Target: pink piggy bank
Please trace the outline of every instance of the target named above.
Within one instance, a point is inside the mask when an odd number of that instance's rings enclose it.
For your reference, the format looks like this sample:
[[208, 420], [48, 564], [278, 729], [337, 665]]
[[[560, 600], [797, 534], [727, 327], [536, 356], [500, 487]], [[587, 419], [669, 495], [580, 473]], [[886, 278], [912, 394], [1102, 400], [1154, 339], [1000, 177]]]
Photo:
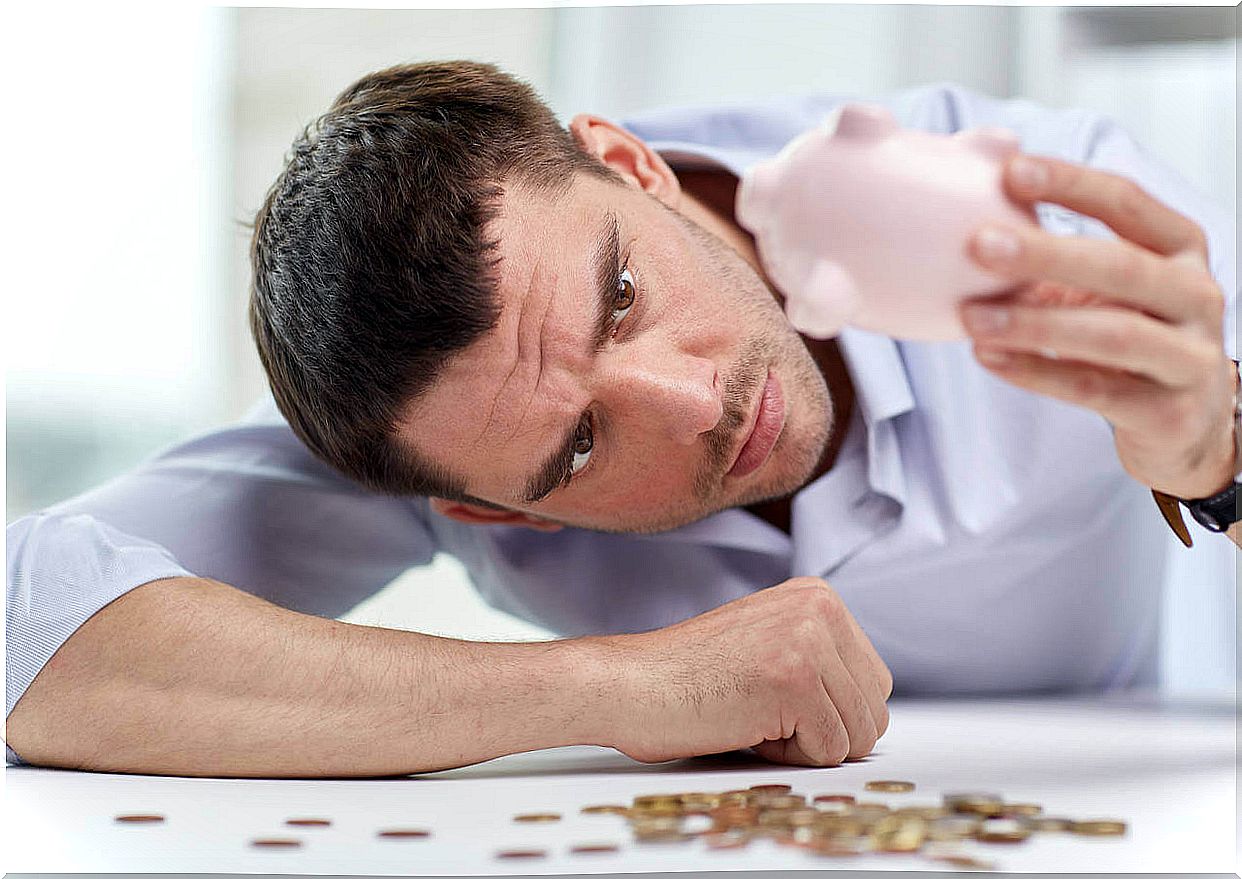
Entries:
[[833, 113], [823, 125], [794, 139], [778, 155], [746, 172], [737, 191], [736, 217], [753, 234], [764, 269], [786, 298], [786, 315], [799, 332], [822, 338], [837, 334], [845, 323], [898, 338], [947, 341], [965, 336], [956, 311], [961, 299], [1005, 292], [1017, 286], [980, 268], [967, 253], [968, 240], [983, 222], [1039, 223], [1033, 210], [1011, 200], [1002, 190], [1001, 175], [1005, 161], [1018, 151], [1018, 138], [1003, 128], [980, 128], [948, 136], [903, 129], [884, 107], [848, 103]]

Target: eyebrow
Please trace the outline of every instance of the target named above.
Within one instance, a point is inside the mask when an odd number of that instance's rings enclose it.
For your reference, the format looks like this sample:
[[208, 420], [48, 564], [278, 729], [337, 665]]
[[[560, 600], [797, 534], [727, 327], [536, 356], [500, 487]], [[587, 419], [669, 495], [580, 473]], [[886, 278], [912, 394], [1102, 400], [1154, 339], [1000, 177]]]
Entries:
[[[602, 349], [612, 332], [613, 297], [616, 291], [617, 275], [620, 265], [620, 243], [619, 226], [616, 214], [610, 211], [604, 215], [592, 257], [595, 286], [596, 311], [591, 340], [593, 354]], [[560, 486], [571, 467], [578, 424], [577, 418], [565, 433], [555, 449], [527, 481], [521, 498], [524, 503], [537, 503]]]

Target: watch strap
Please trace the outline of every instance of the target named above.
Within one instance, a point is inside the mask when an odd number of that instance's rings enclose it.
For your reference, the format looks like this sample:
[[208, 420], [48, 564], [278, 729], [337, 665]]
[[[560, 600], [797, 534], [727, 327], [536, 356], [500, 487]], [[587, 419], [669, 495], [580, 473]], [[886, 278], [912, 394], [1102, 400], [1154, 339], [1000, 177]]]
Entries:
[[1159, 509], [1167, 523], [1185, 547], [1192, 547], [1193, 543], [1190, 533], [1182, 517], [1179, 501], [1175, 497], [1152, 488], [1152, 494]]
[[[1229, 518], [1229, 524], [1238, 521], [1236, 509], [1236, 495], [1241, 473], [1235, 473], [1235, 482], [1220, 493], [1209, 498], [1186, 501], [1182, 501], [1166, 493], [1152, 489], [1152, 495], [1165, 520], [1184, 546], [1191, 547], [1193, 542], [1181, 513], [1181, 503], [1198, 506], [1201, 510], [1206, 505], [1208, 514], [1218, 521], [1222, 518]], [[1234, 360], [1235, 393], [1234, 399], [1235, 469], [1242, 467], [1242, 373], [1239, 361]], [[1229, 504], [1235, 505], [1232, 517], [1225, 515]], [[1202, 514], [1197, 510], [1191, 510], [1197, 521], [1201, 521]], [[1219, 505], [1222, 516], [1217, 516], [1215, 510]]]
[[1239, 520], [1237, 498], [1239, 483], [1235, 481], [1221, 492], [1211, 497], [1186, 502], [1187, 507], [1198, 522], [1210, 531], [1223, 532]]

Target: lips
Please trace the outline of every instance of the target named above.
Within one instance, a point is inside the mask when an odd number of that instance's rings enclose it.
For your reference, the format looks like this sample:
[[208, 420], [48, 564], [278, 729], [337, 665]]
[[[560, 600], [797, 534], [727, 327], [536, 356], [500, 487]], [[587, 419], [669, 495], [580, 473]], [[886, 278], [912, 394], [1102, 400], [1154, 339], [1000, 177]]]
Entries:
[[786, 415], [785, 403], [780, 384], [775, 375], [769, 372], [758, 401], [756, 414], [746, 439], [728, 473], [730, 477], [739, 478], [754, 472], [767, 460], [783, 429]]

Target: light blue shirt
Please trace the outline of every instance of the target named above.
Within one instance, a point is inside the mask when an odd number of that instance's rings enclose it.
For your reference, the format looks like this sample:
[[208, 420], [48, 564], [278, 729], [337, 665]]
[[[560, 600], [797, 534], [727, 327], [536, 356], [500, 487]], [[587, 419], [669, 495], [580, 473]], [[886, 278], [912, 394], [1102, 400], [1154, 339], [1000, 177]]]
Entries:
[[[630, 632], [665, 626], [795, 575], [823, 576], [838, 590], [893, 672], [898, 693], [971, 693], [1110, 688], [1153, 683], [1167, 534], [1148, 491], [1122, 472], [1107, 424], [1092, 412], [1024, 392], [993, 377], [975, 363], [967, 343], [902, 342], [848, 329], [839, 340], [856, 389], [857, 406], [837, 463], [794, 497], [790, 535], [737, 508], [668, 533], [644, 536], [464, 525], [431, 513], [425, 498], [398, 499], [368, 493], [315, 460], [296, 439], [268, 396], [239, 422], [180, 444], [93, 491], [17, 521], [7, 528], [7, 715], [54, 651], [92, 614], [130, 589], [160, 577], [211, 577], [301, 613], [341, 616], [409, 568], [442, 551], [457, 556], [488, 603], [563, 635]], [[994, 124], [1016, 132], [1025, 151], [1119, 171], [1204, 227], [1210, 240], [1211, 270], [1230, 300], [1224, 343], [1235, 358], [1235, 225], [1226, 211], [1134, 143], [1124, 130], [1098, 114], [994, 99], [947, 83], [872, 97], [893, 111], [903, 125], [942, 133]], [[816, 95], [741, 106], [660, 110], [625, 122], [676, 168], [711, 165], [741, 174], [854, 95]], [[1040, 206], [1040, 221], [1052, 232], [1112, 236], [1102, 225], [1053, 206]]]

